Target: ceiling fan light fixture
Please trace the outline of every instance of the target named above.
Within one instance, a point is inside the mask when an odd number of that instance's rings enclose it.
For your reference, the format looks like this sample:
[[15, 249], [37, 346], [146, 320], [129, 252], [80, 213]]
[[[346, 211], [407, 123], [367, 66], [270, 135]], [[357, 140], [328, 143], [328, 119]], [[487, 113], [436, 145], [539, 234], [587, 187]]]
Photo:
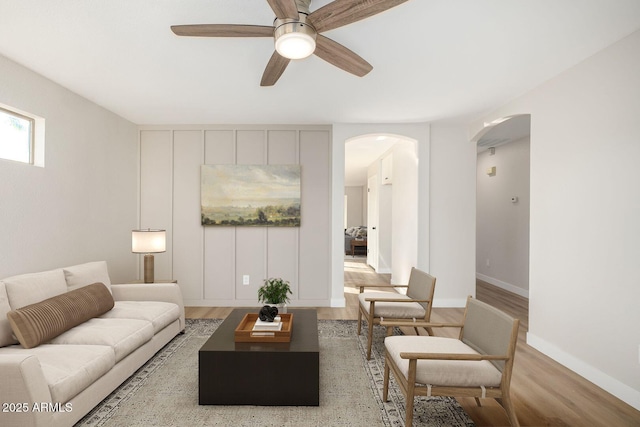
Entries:
[[308, 57], [315, 51], [316, 45], [316, 32], [313, 27], [303, 22], [295, 21], [291, 22], [285, 22], [277, 26], [274, 33], [275, 39], [275, 50], [282, 56], [289, 59], [302, 59]]

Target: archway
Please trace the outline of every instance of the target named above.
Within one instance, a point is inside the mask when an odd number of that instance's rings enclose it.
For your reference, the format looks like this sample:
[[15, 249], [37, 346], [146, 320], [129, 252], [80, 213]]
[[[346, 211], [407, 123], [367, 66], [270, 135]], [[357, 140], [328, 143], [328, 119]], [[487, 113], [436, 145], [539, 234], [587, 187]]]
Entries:
[[417, 241], [417, 259], [415, 266], [428, 271], [429, 267], [429, 145], [430, 126], [426, 123], [396, 124], [382, 124], [337, 124], [333, 126], [332, 169], [332, 250], [331, 307], [343, 307], [345, 303], [344, 294], [344, 226], [345, 148], [346, 141], [365, 135], [374, 135], [401, 136], [414, 141], [414, 152], [417, 158], [417, 227], [414, 231], [414, 236]]
[[[415, 232], [417, 228], [418, 168], [415, 140], [400, 135], [390, 134], [367, 134], [348, 139], [345, 143], [345, 216], [347, 220], [345, 235], [345, 253], [351, 249], [347, 247], [347, 241], [354, 243], [349, 233], [367, 234], [366, 262], [378, 273], [391, 274], [391, 283], [406, 283], [411, 267], [417, 264], [417, 237]], [[351, 209], [362, 213], [359, 219], [357, 215], [350, 215]]]

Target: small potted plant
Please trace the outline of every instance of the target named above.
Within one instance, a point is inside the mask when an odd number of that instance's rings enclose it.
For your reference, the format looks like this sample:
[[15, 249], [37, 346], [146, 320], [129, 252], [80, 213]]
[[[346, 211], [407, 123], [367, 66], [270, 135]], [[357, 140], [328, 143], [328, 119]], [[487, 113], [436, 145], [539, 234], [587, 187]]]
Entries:
[[279, 278], [270, 278], [264, 280], [264, 285], [258, 289], [258, 300], [263, 303], [277, 306], [281, 313], [286, 313], [286, 303], [290, 301], [288, 294], [292, 294], [289, 282]]

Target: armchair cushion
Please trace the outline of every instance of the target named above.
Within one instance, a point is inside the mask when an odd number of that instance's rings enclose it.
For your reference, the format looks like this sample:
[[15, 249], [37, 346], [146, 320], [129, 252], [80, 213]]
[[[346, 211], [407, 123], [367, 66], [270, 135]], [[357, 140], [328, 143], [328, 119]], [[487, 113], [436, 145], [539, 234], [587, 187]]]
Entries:
[[[383, 302], [375, 301], [375, 317], [386, 317], [398, 319], [424, 319], [426, 313], [424, 308], [420, 303], [388, 302]], [[370, 306], [370, 302], [365, 300], [369, 298], [403, 299], [410, 300], [410, 296], [389, 292], [363, 292], [358, 295], [359, 301], [364, 310], [369, 314]]]
[[[472, 387], [476, 386], [495, 387], [500, 386], [502, 374], [491, 362], [485, 360], [479, 361], [417, 360], [416, 383], [443, 386]], [[406, 378], [408, 376], [409, 360], [400, 357], [400, 353], [408, 352], [415, 353], [468, 354], [480, 354], [459, 340], [451, 338], [424, 336], [393, 336], [385, 338], [385, 349]]]

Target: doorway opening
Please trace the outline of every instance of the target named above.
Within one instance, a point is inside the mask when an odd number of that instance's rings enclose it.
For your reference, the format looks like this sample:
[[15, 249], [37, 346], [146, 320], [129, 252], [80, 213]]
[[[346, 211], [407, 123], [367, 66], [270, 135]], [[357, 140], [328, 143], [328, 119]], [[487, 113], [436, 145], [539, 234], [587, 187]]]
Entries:
[[383, 280], [387, 283], [406, 283], [411, 266], [415, 265], [417, 258], [417, 196], [418, 176], [417, 145], [415, 140], [398, 135], [384, 134], [368, 134], [351, 138], [345, 142], [345, 181], [344, 243], [345, 292], [351, 292], [348, 288], [349, 279], [348, 275], [356, 272], [361, 275], [366, 269], [373, 275], [371, 280]]
[[508, 291], [507, 295], [513, 296], [511, 303], [528, 307], [529, 289], [529, 243], [530, 187], [530, 154], [531, 116], [526, 114], [502, 118], [487, 125], [480, 135], [476, 137], [478, 150], [477, 159], [476, 194], [476, 294], [480, 297], [484, 294], [490, 293], [497, 288]]

